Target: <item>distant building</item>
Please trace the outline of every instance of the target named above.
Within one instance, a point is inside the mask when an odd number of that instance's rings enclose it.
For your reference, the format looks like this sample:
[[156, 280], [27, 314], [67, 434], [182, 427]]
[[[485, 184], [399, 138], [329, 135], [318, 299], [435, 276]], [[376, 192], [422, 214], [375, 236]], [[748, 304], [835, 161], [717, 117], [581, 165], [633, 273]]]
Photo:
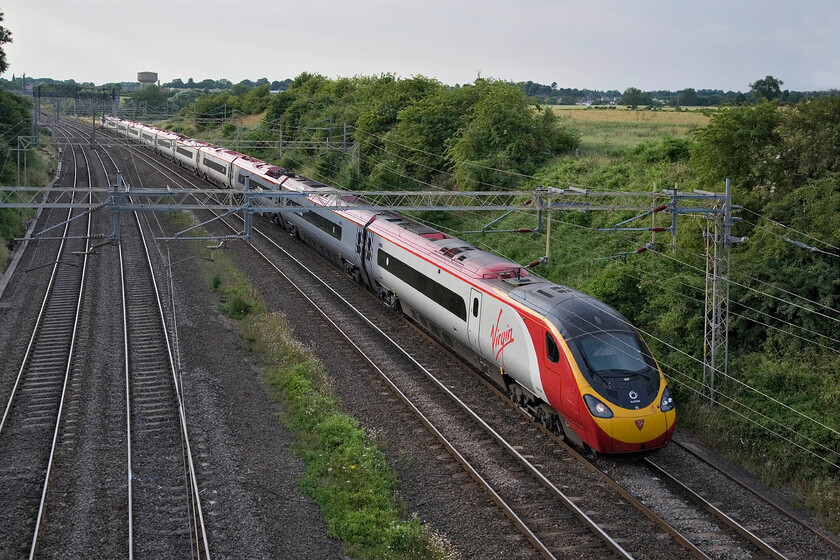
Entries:
[[138, 72], [137, 79], [140, 83], [142, 88], [156, 83], [158, 79], [158, 74], [154, 72]]

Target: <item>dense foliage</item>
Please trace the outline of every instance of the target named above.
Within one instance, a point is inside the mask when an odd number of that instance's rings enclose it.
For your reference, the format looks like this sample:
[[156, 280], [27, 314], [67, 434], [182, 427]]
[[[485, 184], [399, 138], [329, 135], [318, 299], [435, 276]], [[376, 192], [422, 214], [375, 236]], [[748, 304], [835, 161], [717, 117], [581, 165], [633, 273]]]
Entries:
[[[0, 184], [7, 185], [16, 185], [18, 178], [18, 155], [12, 151], [18, 149], [18, 135], [26, 136], [31, 135], [31, 113], [32, 101], [27, 98], [0, 88], [0, 163]], [[30, 212], [13, 209], [0, 209], [0, 272], [6, 267], [6, 240], [19, 236], [26, 221], [30, 216]], [[44, 166], [43, 162], [35, 159], [35, 150], [30, 148], [27, 153], [28, 161], [33, 172]], [[43, 180], [43, 168], [38, 175], [36, 182]], [[33, 179], [31, 172], [26, 179]]]
[[552, 158], [577, 147], [577, 137], [550, 110], [536, 106], [520, 88], [507, 83], [485, 80], [450, 89], [434, 80], [420, 76], [399, 80], [392, 75], [333, 80], [317, 75], [303, 74], [294, 80], [286, 91], [271, 97], [264, 120], [274, 130], [279, 128], [284, 138], [306, 139], [311, 142], [334, 142], [338, 137], [344, 148], [350, 140], [358, 144], [358, 160], [352, 162], [345, 154], [327, 151], [313, 154], [304, 150], [286, 150], [284, 162], [293, 167], [305, 161], [309, 167], [344, 185], [382, 189], [418, 189], [428, 185], [443, 188], [477, 189], [502, 186], [506, 188], [516, 186], [521, 174], [530, 174]]
[[760, 471], [776, 484], [793, 483], [836, 529], [840, 515], [840, 492], [836, 491], [840, 461], [840, 364], [837, 332], [840, 312], [840, 97], [829, 96], [782, 107], [769, 101], [719, 110], [690, 140], [665, 139], [606, 156], [595, 154], [565, 159], [540, 171], [534, 184], [574, 184], [598, 189], [647, 190], [654, 184], [722, 191], [724, 177], [731, 177], [735, 204], [743, 206], [732, 235], [746, 239], [731, 248], [729, 355], [728, 375], [717, 372], [717, 406], [709, 407], [702, 369], [705, 271], [704, 220], [682, 220], [678, 236], [678, 251], [673, 255], [668, 247], [623, 259], [616, 258], [647, 242], [644, 236], [595, 232], [628, 217], [605, 214], [562, 216], [559, 236], [565, 241], [551, 257], [558, 263], [545, 273], [554, 280], [575, 285], [617, 307], [643, 331], [675, 387], [680, 405], [680, 424], [701, 433], [705, 439]]

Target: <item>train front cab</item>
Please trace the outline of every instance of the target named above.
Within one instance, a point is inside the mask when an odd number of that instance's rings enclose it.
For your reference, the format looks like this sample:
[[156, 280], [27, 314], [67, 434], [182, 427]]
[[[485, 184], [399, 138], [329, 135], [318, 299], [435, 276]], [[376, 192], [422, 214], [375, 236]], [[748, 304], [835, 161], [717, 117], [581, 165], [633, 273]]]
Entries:
[[672, 436], [675, 422], [674, 404], [664, 378], [643, 341], [618, 313], [598, 301], [594, 314], [591, 301], [571, 300], [565, 310], [555, 310], [549, 324], [544, 329], [543, 386], [549, 401], [562, 415], [566, 421], [565, 430], [572, 440], [579, 439], [597, 451], [606, 454], [639, 452], [667, 446]]

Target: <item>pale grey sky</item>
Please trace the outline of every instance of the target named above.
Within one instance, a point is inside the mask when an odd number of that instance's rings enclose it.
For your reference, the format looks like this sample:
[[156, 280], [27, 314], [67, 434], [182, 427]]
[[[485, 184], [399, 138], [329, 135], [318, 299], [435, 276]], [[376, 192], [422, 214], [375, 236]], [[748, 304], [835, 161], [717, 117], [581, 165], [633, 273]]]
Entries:
[[330, 77], [394, 73], [402, 78], [422, 74], [451, 85], [473, 82], [479, 73], [482, 77], [602, 90], [635, 87], [645, 90], [717, 89], [747, 91], [750, 83], [769, 74], [784, 81], [784, 89], [802, 91], [840, 88], [840, 0], [421, 0], [0, 0], [13, 43], [5, 46], [10, 68], [3, 77], [9, 79], [13, 74], [100, 83], [136, 80], [137, 71], [157, 71], [161, 81], [214, 78], [283, 80], [305, 71]]

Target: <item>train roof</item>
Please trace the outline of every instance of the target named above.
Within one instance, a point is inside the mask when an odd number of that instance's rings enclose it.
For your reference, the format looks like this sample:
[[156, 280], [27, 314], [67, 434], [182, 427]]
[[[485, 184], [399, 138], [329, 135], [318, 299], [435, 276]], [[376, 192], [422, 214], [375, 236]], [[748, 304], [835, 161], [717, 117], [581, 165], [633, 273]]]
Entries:
[[556, 319], [555, 323], [566, 339], [597, 331], [623, 331], [634, 330], [628, 321], [614, 309], [605, 303], [579, 291], [565, 286], [553, 284], [540, 278], [537, 282], [516, 288], [508, 293], [509, 297], [546, 316]]
[[246, 155], [242, 155], [236, 162], [236, 166], [240, 168], [272, 180], [275, 180], [281, 176], [284, 170], [278, 167], [253, 157]]
[[242, 154], [233, 150], [207, 144], [200, 148], [200, 152], [211, 155], [228, 162], [232, 162], [237, 159], [244, 156]]
[[518, 264], [505, 258], [477, 248], [466, 242], [394, 212], [387, 211], [376, 213], [378, 219], [372, 224], [371, 228], [382, 234], [400, 237], [403, 242], [412, 246], [414, 251], [441, 267], [456, 273], [478, 280], [502, 280], [511, 287], [530, 282], [530, 272]]
[[202, 148], [200, 147], [210, 146], [210, 144], [204, 141], [198, 140], [193, 138], [185, 137], [180, 137], [175, 141], [179, 144], [188, 147], [195, 147]]

